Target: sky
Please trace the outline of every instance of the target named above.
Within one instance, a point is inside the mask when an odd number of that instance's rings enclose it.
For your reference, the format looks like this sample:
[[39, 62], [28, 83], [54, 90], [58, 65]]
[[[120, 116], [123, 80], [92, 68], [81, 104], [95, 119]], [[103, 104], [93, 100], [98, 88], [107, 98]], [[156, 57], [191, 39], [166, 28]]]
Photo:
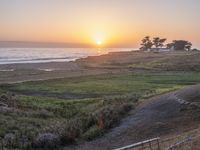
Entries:
[[169, 42], [176, 39], [187, 40], [192, 42], [194, 46], [200, 48], [200, 0], [0, 0], [0, 41], [14, 41], [49, 42], [84, 44], [94, 46], [97, 44], [107, 47], [138, 47], [142, 38], [148, 35], [152, 37], [156, 37], [167, 38]]

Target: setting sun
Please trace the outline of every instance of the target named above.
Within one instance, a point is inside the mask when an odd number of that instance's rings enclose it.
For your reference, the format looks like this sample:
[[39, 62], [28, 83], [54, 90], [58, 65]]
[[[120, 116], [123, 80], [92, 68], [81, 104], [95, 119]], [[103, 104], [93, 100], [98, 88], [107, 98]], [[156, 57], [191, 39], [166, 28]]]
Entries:
[[96, 45], [101, 46], [101, 45], [105, 45], [105, 41], [107, 41], [107, 35], [105, 31], [104, 32], [102, 31], [98, 31], [97, 33], [97, 30], [102, 30], [100, 29], [96, 29], [96, 31], [93, 31], [92, 36], [91, 37], [96, 44]]
[[97, 40], [96, 43], [98, 45], [102, 45], [102, 41], [101, 40]]

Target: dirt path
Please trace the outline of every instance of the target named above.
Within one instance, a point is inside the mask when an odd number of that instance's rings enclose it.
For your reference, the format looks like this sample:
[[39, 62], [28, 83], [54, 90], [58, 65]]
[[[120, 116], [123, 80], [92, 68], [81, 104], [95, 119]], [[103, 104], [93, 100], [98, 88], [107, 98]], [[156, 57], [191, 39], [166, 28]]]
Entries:
[[[132, 144], [139, 141], [155, 137], [173, 133], [181, 132], [182, 128], [183, 129], [189, 128], [199, 122], [195, 122], [189, 114], [183, 111], [179, 111], [186, 106], [177, 101], [177, 97], [183, 98], [187, 96], [187, 101], [189, 101], [188, 97], [200, 97], [200, 85], [196, 85], [176, 92], [172, 92], [161, 96], [155, 97], [146, 102], [142, 104], [134, 111], [130, 113], [128, 117], [122, 120], [121, 124], [117, 127], [113, 129], [103, 137], [90, 142], [87, 142], [78, 146], [70, 147], [64, 149], [68, 149], [95, 150], [103, 150], [117, 148], [127, 145]], [[199, 101], [200, 103], [200, 98]]]

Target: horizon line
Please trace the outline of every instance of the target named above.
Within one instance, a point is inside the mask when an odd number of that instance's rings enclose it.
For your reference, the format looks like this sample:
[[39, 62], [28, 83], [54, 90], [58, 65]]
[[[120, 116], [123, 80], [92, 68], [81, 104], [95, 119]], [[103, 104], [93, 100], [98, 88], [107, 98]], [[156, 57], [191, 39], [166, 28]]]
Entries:
[[[105, 46], [97, 46], [90, 44], [82, 43], [78, 43], [62, 42], [48, 42], [32, 41], [0, 41], [0, 48], [133, 48], [135, 47], [133, 46], [120, 44], [118, 45], [110, 45], [103, 47]], [[134, 48], [136, 49], [138, 49], [139, 48]]]

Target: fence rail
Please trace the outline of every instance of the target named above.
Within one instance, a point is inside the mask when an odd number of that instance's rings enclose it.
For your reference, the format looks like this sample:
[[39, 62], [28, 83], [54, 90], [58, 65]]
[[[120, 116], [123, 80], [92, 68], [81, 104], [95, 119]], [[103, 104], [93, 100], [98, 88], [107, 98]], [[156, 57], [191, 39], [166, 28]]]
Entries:
[[[172, 141], [176, 138], [172, 138], [161, 140], [161, 138], [159, 137], [147, 140], [133, 144], [119, 148], [113, 150], [145, 150], [145, 149], [152, 150], [175, 150], [173, 149], [179, 148], [183, 146], [189, 142], [191, 142], [200, 139], [200, 135], [199, 134], [195, 136], [189, 136], [181, 140], [180, 139], [175, 142], [175, 140], [172, 144], [170, 141], [172, 140]], [[11, 150], [14, 146], [12, 142], [6, 144], [2, 138], [0, 138], [0, 150], [6, 150], [10, 148]], [[20, 147], [21, 149], [25, 149], [26, 146], [22, 144]], [[163, 145], [163, 144], [167, 142], [167, 145]]]
[[157, 146], [157, 149], [160, 150], [160, 141], [159, 143], [160, 139], [158, 136], [158, 138], [154, 138], [149, 140], [147, 140], [140, 142], [134, 144], [119, 148], [113, 150], [127, 150], [140, 147], [144, 147], [143, 146], [148, 144], [148, 146], [150, 149], [151, 150], [152, 150], [152, 142], [156, 142]]
[[[174, 150], [178, 148], [179, 149], [185, 145], [186, 144], [190, 143], [190, 146], [192, 146], [191, 143], [192, 142], [197, 141], [199, 139], [200, 141], [200, 134], [196, 135], [194, 135], [188, 136], [182, 139], [176, 140], [174, 139], [176, 138], [172, 138], [161, 140], [161, 138], [155, 138], [147, 140], [133, 144], [123, 147], [115, 149], [114, 150], [144, 150], [148, 149], [149, 150]], [[192, 150], [194, 148], [191, 148], [191, 149]], [[193, 146], [195, 146], [194, 144]], [[173, 142], [170, 142], [171, 141]]]

